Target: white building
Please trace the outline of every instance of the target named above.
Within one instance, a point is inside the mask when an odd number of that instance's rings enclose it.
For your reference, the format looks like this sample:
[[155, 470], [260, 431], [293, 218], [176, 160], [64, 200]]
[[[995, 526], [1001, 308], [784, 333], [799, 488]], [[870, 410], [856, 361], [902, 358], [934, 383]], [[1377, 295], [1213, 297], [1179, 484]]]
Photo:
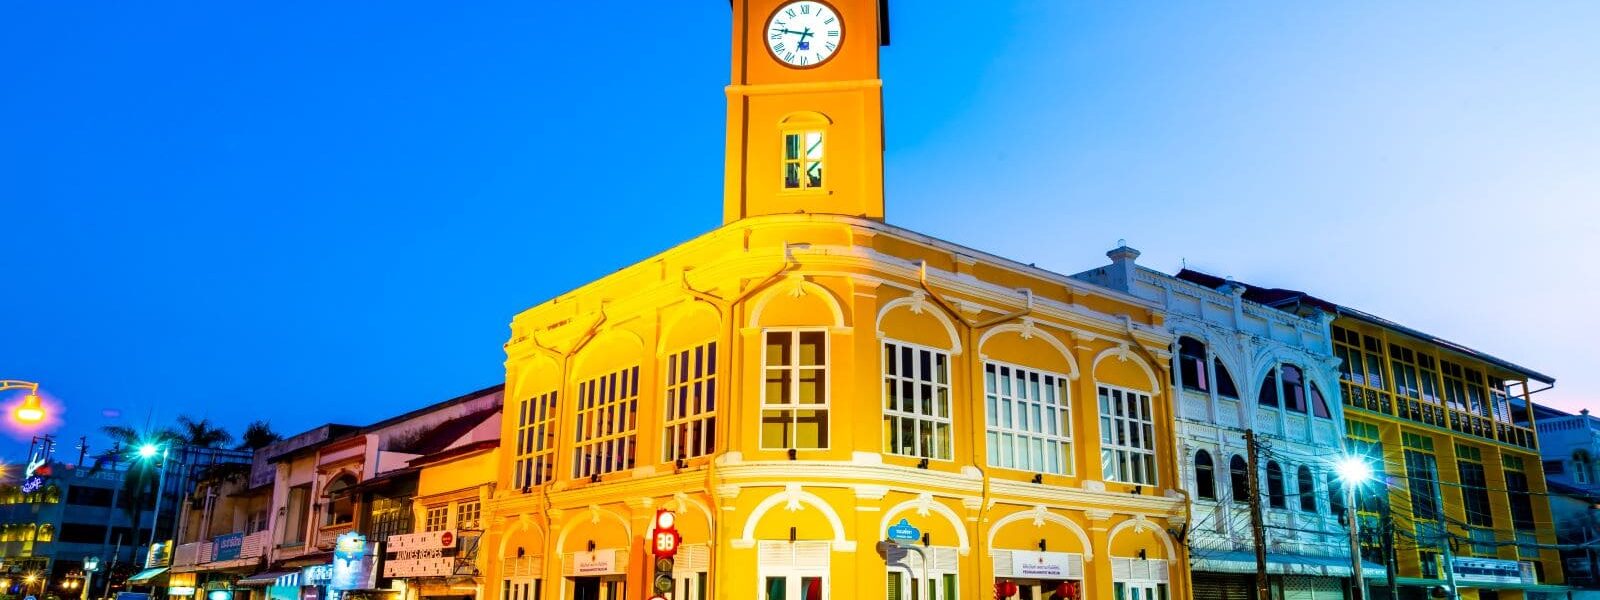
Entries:
[[[1338, 368], [1329, 337], [1331, 314], [1305, 318], [1242, 299], [1243, 287], [1215, 290], [1135, 264], [1140, 252], [1123, 245], [1107, 253], [1112, 264], [1074, 276], [1163, 305], [1166, 327], [1175, 335], [1173, 372], [1177, 406], [1176, 447], [1192, 509], [1186, 541], [1190, 551], [1196, 599], [1254, 599], [1255, 556], [1250, 513], [1246, 432], [1253, 430], [1259, 445], [1257, 472], [1263, 505], [1268, 569], [1276, 597], [1305, 599], [1342, 598], [1350, 573], [1348, 532], [1341, 517], [1344, 501], [1331, 464], [1343, 451], [1344, 423], [1338, 385]], [[1366, 563], [1367, 577], [1383, 578], [1382, 566]]]

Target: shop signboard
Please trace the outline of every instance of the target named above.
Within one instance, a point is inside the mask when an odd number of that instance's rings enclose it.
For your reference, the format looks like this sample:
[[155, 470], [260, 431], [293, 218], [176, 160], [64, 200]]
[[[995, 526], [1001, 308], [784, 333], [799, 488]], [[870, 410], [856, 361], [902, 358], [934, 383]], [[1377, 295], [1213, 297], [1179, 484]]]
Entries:
[[1074, 555], [1070, 553], [1025, 551], [1012, 551], [1012, 577], [1034, 579], [1053, 579], [1058, 580], [1071, 578], [1075, 575], [1072, 568], [1071, 559]]
[[922, 535], [919, 529], [914, 526], [906, 519], [901, 519], [898, 523], [890, 526], [886, 532], [889, 540], [903, 542], [916, 542], [921, 540]]
[[239, 559], [244, 538], [244, 533], [231, 533], [213, 538], [213, 554], [212, 561], [221, 561]]
[[1516, 584], [1523, 583], [1523, 574], [1521, 566], [1517, 561], [1483, 558], [1456, 557], [1453, 562], [1454, 579], [1461, 584]]
[[574, 554], [573, 571], [574, 576], [593, 576], [613, 574], [616, 568], [615, 549], [604, 549], [590, 552], [578, 552]]
[[404, 578], [423, 577], [444, 577], [452, 575], [456, 565], [458, 534], [453, 530], [389, 536], [386, 548], [386, 559], [383, 569], [383, 576]]
[[171, 561], [172, 541], [169, 540], [161, 542], [155, 543], [148, 548], [145, 568], [153, 568], [169, 566]]
[[346, 591], [358, 589], [369, 589], [375, 587], [376, 581], [375, 563], [376, 555], [368, 551], [370, 544], [364, 535], [354, 532], [348, 532], [338, 536], [335, 541], [333, 554], [332, 575], [324, 595], [324, 600], [342, 600]]

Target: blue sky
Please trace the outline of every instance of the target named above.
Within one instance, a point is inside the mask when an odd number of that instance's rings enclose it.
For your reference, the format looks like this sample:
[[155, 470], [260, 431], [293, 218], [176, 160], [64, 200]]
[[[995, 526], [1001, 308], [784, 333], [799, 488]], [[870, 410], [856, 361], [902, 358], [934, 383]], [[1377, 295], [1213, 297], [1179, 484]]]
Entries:
[[[165, 425], [182, 413], [236, 427], [259, 417], [290, 433], [327, 421], [364, 423], [498, 382], [509, 320], [515, 312], [719, 225], [729, 18], [726, 2], [636, 3], [475, 2], [468, 6], [402, 1], [0, 5], [0, 274], [0, 376], [41, 380], [63, 411], [54, 431], [71, 438], [110, 423]], [[1600, 216], [1600, 36], [1600, 3], [1337, 3], [893, 3], [894, 44], [884, 50], [889, 222], [1066, 273], [1098, 265], [1120, 237], [1144, 252], [1142, 263], [1168, 272], [1187, 264], [1262, 284], [1305, 289], [1556, 375], [1559, 387], [1540, 398], [1568, 409], [1600, 405], [1600, 373], [1592, 366], [1600, 325], [1593, 225]], [[640, 22], [665, 23], [668, 31], [641, 32]], [[27, 436], [0, 449], [18, 456]]]

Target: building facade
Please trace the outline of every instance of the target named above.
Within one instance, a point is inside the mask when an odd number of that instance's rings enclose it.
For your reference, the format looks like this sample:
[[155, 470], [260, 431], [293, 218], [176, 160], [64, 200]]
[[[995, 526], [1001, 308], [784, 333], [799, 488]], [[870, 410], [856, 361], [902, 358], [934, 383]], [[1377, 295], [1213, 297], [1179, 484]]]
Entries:
[[[643, 542], [657, 508], [675, 510], [683, 540], [672, 574], [677, 598], [978, 598], [1009, 581], [1023, 598], [1163, 598], [1188, 596], [1182, 546], [1172, 536], [1186, 524], [1171, 446], [1170, 337], [1153, 302], [883, 224], [879, 47], [888, 37], [882, 2], [734, 0], [734, 80], [729, 88], [728, 177], [723, 227], [518, 314], [507, 346], [507, 399], [498, 478], [485, 545], [489, 577], [503, 600], [646, 598], [654, 569]], [[896, 525], [901, 536], [921, 535], [903, 546], [884, 541]]]
[[[1345, 597], [1351, 572], [1345, 494], [1333, 468], [1344, 436], [1344, 415], [1338, 396], [1339, 371], [1328, 332], [1332, 314], [1318, 311], [1299, 316], [1244, 299], [1244, 285], [1215, 289], [1137, 265], [1138, 251], [1121, 246], [1107, 253], [1113, 263], [1075, 276], [1161, 304], [1167, 329], [1174, 335], [1172, 375], [1176, 398], [1176, 441], [1183, 485], [1193, 508], [1187, 538], [1196, 599], [1255, 598], [1255, 541], [1251, 512], [1252, 500], [1260, 500], [1270, 586], [1276, 597], [1315, 599]], [[1365, 566], [1366, 577], [1382, 580], [1384, 568], [1376, 563]], [[1259, 493], [1251, 493], [1248, 471], [1254, 463]], [[1256, 458], [1252, 460], [1246, 432], [1256, 437]]]
[[1600, 543], [1600, 483], [1596, 476], [1600, 471], [1600, 419], [1590, 415], [1587, 409], [1571, 414], [1535, 403], [1533, 412], [1550, 496], [1551, 508], [1566, 575], [1571, 585], [1589, 588], [1600, 588], [1600, 561], [1595, 546]]
[[[146, 493], [142, 499], [128, 493], [124, 482], [128, 470], [110, 465], [98, 469], [57, 461], [50, 464], [51, 475], [37, 491], [25, 492], [17, 485], [0, 486], [0, 586], [6, 593], [24, 596], [31, 591], [37, 595], [46, 590], [55, 594], [67, 594], [62, 585], [73, 580], [81, 581], [83, 558], [91, 556], [101, 558], [103, 571], [111, 571], [124, 578], [139, 570], [140, 549], [148, 541], [155, 497]], [[97, 594], [107, 581], [104, 577], [91, 584]], [[143, 505], [137, 508], [139, 528], [135, 531], [135, 504]], [[23, 581], [30, 573], [36, 577], [34, 582]]]
[[[1243, 298], [1301, 315], [1330, 314], [1333, 352], [1339, 363], [1339, 396], [1344, 405], [1347, 450], [1370, 458], [1381, 486], [1363, 491], [1361, 530], [1386, 534], [1365, 537], [1368, 560], [1390, 565], [1392, 589], [1375, 588], [1376, 597], [1421, 598], [1454, 584], [1463, 599], [1502, 599], [1565, 593], [1537, 436], [1529, 409], [1532, 394], [1554, 384], [1549, 376], [1364, 312], [1294, 291], [1244, 285]], [[1177, 277], [1216, 289], [1238, 283], [1186, 269]]]

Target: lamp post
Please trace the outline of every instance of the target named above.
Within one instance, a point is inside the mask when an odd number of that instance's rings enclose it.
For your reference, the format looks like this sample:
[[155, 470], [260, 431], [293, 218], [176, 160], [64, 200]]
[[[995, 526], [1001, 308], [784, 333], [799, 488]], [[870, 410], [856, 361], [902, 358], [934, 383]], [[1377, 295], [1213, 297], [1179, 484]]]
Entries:
[[1363, 573], [1363, 564], [1360, 551], [1357, 500], [1356, 489], [1372, 477], [1372, 469], [1365, 459], [1358, 456], [1346, 456], [1334, 467], [1345, 488], [1347, 517], [1350, 532], [1349, 537], [1352, 573], [1352, 593], [1356, 600], [1367, 600], [1368, 592]]
[[18, 380], [0, 379], [0, 391], [5, 391], [17, 389], [25, 389], [29, 392], [24, 398], [23, 403], [13, 411], [13, 418], [24, 425], [33, 425], [43, 421], [46, 415], [41, 399], [38, 393], [39, 383]]
[[159, 475], [149, 540], [145, 547], [147, 552], [154, 547], [159, 523], [161, 503], [164, 492], [164, 483], [170, 446], [170, 441], [160, 444], [144, 444], [138, 450], [138, 456], [142, 459], [151, 459], [159, 452], [161, 459]]

